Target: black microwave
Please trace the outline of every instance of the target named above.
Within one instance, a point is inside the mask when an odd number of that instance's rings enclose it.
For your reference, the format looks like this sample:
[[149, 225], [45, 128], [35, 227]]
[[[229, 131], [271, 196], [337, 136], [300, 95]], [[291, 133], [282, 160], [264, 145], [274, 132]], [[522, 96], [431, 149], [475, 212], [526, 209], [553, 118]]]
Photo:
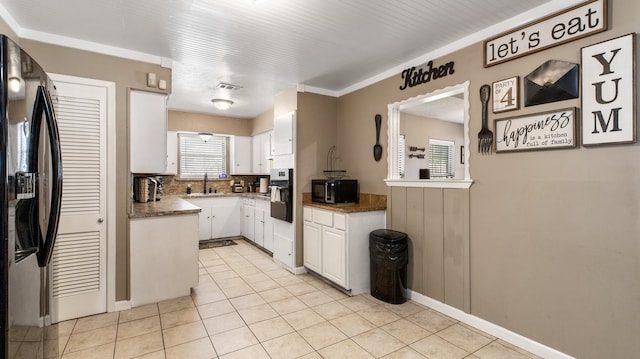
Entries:
[[354, 179], [312, 179], [312, 201], [316, 202], [332, 204], [353, 203], [359, 203], [359, 187], [358, 180]]

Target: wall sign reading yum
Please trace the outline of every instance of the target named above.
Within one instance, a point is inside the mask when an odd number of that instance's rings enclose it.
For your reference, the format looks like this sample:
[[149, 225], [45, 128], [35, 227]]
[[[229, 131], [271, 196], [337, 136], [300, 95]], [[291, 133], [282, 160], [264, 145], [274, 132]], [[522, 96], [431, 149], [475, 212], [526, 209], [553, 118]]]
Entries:
[[581, 53], [583, 70], [582, 81], [582, 141], [585, 146], [598, 144], [613, 143], [632, 143], [636, 141], [635, 78], [635, 33], [627, 35], [582, 48]]
[[455, 72], [454, 67], [454, 62], [452, 61], [434, 68], [433, 61], [429, 61], [424, 69], [420, 68], [416, 70], [415, 66], [402, 71], [401, 76], [404, 81], [403, 85], [399, 87], [400, 90], [404, 90], [409, 87], [413, 87], [439, 78], [444, 77]]

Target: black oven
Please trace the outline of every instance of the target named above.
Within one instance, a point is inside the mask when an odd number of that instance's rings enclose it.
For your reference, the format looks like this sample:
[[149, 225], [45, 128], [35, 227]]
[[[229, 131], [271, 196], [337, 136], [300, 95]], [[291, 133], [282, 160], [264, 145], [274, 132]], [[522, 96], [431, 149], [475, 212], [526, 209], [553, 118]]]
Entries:
[[358, 180], [354, 179], [314, 179], [312, 182], [312, 201], [331, 204], [352, 203], [359, 203], [359, 187]]

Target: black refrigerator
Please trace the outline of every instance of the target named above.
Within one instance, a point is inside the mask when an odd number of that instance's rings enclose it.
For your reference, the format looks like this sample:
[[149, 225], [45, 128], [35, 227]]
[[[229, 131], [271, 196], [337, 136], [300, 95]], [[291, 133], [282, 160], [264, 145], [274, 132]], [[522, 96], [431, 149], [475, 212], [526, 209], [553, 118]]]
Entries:
[[15, 43], [4, 35], [0, 35], [0, 203], [0, 231], [2, 242], [0, 249], [0, 358], [25, 357], [45, 357], [45, 336], [49, 312], [48, 266], [52, 255], [60, 216], [62, 189], [62, 168], [59, 136], [51, 96], [54, 86], [41, 67]]

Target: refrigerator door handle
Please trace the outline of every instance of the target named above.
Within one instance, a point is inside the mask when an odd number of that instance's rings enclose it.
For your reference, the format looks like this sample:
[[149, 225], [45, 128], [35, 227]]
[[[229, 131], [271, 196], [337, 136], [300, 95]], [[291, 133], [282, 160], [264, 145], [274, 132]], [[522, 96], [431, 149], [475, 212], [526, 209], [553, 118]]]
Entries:
[[62, 193], [62, 183], [63, 179], [61, 154], [59, 133], [52, 101], [50, 95], [43, 85], [38, 86], [38, 92], [34, 111], [38, 111], [35, 115], [40, 116], [44, 114], [46, 121], [51, 157], [51, 176], [52, 180], [51, 189], [51, 198], [50, 211], [45, 238], [38, 253], [38, 263], [40, 267], [44, 267], [50, 262], [52, 255], [57, 233], [60, 216]]

